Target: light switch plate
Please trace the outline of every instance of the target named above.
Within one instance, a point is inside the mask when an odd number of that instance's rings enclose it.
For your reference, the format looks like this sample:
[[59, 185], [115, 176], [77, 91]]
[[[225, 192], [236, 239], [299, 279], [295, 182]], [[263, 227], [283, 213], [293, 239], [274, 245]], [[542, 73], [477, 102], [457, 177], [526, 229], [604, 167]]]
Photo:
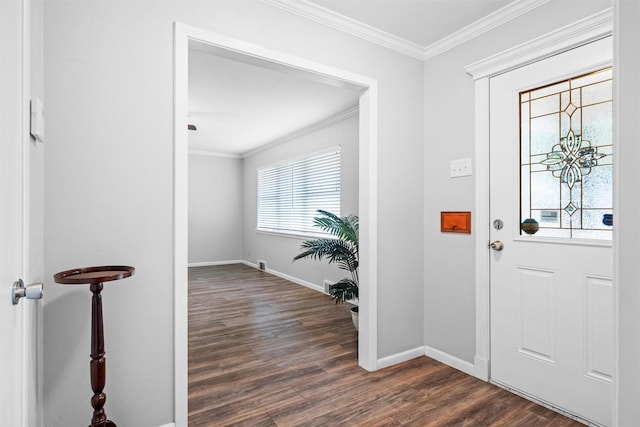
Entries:
[[455, 177], [472, 176], [472, 162], [471, 158], [452, 160], [450, 164], [450, 177]]

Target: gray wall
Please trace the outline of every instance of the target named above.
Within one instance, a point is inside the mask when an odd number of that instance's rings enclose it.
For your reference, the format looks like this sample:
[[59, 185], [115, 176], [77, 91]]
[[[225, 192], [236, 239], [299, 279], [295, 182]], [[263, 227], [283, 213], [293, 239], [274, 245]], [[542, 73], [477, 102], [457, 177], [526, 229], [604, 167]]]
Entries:
[[[124, 262], [137, 267], [136, 277], [106, 285], [104, 298], [108, 357], [107, 412], [114, 420], [137, 426], [157, 426], [173, 421], [172, 252], [172, 25], [175, 20], [372, 77], [380, 81], [379, 167], [379, 356], [389, 355], [423, 343], [471, 362], [474, 352], [474, 322], [473, 243], [468, 237], [439, 234], [439, 211], [447, 209], [472, 209], [474, 178], [448, 179], [449, 160], [473, 156], [473, 85], [462, 66], [596, 11], [610, 2], [553, 2], [424, 64], [388, 50], [250, 0], [186, 1], [47, 1], [45, 15], [45, 75], [47, 123], [44, 248], [45, 277], [68, 267]], [[89, 293], [86, 289], [50, 284], [45, 305], [45, 426], [86, 425], [90, 412], [88, 403]], [[631, 225], [620, 237], [618, 256], [624, 267], [619, 273], [620, 379], [617, 389], [621, 404], [621, 425], [637, 425], [640, 417], [635, 402], [639, 388], [637, 326], [639, 273], [637, 268], [638, 230]], [[622, 79], [625, 114], [619, 126], [631, 142], [637, 134], [638, 10], [637, 1], [615, 0], [623, 6], [617, 29], [624, 38], [617, 63], [626, 67]], [[623, 202], [618, 198], [622, 223], [633, 224], [637, 207], [637, 144], [625, 144], [618, 170]], [[34, 212], [32, 249], [38, 246], [38, 218]], [[32, 205], [40, 204], [39, 189], [32, 189]], [[41, 173], [33, 172], [32, 183], [41, 182]], [[449, 259], [454, 250], [460, 262], [454, 265]], [[32, 267], [37, 270], [38, 254], [34, 253]], [[32, 157], [36, 168], [39, 154]]]
[[[45, 85], [47, 92], [47, 155], [45, 159], [45, 277], [67, 268], [124, 263], [136, 267], [135, 277], [105, 284], [103, 295], [107, 359], [107, 414], [116, 421], [134, 426], [159, 426], [173, 421], [173, 185], [173, 22], [177, 21], [377, 79], [379, 83], [378, 161], [378, 355], [382, 358], [423, 344], [423, 146], [423, 62], [273, 8], [256, 0], [180, 1], [48, 1], [45, 7]], [[88, 368], [90, 292], [83, 286], [50, 285], [45, 307], [44, 377], [45, 421], [50, 426], [84, 425], [90, 417]]]
[[188, 257], [189, 263], [206, 263], [237, 260], [242, 259], [243, 227], [243, 192], [242, 159], [198, 154], [189, 154], [189, 240]]
[[342, 178], [341, 187], [341, 215], [358, 214], [358, 116], [354, 116], [260, 152], [244, 159], [244, 259], [254, 264], [259, 260], [265, 260], [269, 269], [309, 282], [321, 288], [325, 279], [334, 282], [345, 276], [335, 265], [329, 266], [324, 262], [308, 260], [300, 260], [293, 263], [292, 258], [300, 252], [300, 245], [304, 238], [271, 234], [256, 231], [257, 217], [257, 169], [277, 162], [338, 145], [342, 146], [341, 157]]
[[426, 345], [473, 364], [475, 352], [475, 234], [440, 233], [440, 211], [473, 211], [475, 196], [475, 177], [449, 178], [449, 164], [451, 160], [475, 156], [474, 81], [464, 70], [465, 66], [516, 45], [532, 39], [611, 6], [608, 0], [579, 1], [579, 7], [570, 7], [578, 2], [552, 1], [522, 16], [426, 62], [424, 67], [425, 137], [424, 161], [425, 177], [424, 210], [424, 341]]
[[311, 261], [300, 261], [294, 264], [291, 259], [298, 253], [303, 238], [256, 232], [256, 200], [257, 168], [338, 145], [342, 145], [342, 191], [341, 196], [342, 214], [358, 214], [358, 120], [357, 113], [351, 117], [261, 151], [242, 159], [190, 153], [189, 158], [189, 263], [211, 263], [238, 260], [245, 260], [256, 265], [258, 259], [266, 261], [269, 269], [312, 283], [322, 288], [324, 279], [336, 281], [343, 277], [343, 273], [333, 266]]

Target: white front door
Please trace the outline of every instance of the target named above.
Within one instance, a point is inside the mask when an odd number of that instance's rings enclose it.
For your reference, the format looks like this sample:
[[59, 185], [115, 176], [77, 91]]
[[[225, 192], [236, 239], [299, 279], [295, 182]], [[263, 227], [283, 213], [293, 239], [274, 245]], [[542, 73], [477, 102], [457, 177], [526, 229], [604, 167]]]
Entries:
[[613, 321], [612, 247], [612, 124], [611, 79], [612, 43], [609, 37], [503, 74], [490, 79], [490, 194], [491, 242], [500, 241], [491, 252], [491, 381], [597, 424], [610, 425], [612, 417]]
[[24, 198], [28, 198], [24, 175], [27, 151], [24, 145], [29, 143], [26, 115], [27, 111], [27, 101], [23, 51], [24, 47], [25, 3], [21, 0], [1, 0], [0, 5], [0, 127], [0, 340], [0, 426], [18, 427], [35, 425], [38, 416], [35, 399], [36, 391], [36, 346], [34, 330], [36, 311], [35, 302], [22, 300], [15, 306], [12, 301], [12, 285], [21, 277], [25, 278], [28, 253], [27, 248], [27, 224], [26, 202]]

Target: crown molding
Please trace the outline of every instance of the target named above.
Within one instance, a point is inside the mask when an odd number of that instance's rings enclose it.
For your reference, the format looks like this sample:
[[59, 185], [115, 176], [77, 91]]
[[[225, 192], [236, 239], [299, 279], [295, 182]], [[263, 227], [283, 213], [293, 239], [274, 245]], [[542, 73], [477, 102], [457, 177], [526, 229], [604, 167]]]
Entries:
[[613, 10], [609, 8], [578, 21], [567, 25], [547, 34], [466, 66], [464, 70], [476, 80], [496, 75], [530, 63], [571, 49], [611, 35], [613, 30]]
[[194, 155], [199, 155], [206, 156], [223, 158], [240, 159], [242, 158], [242, 156], [237, 154], [228, 153], [211, 151], [194, 149], [189, 149], [187, 154]]
[[396, 36], [313, 3], [309, 0], [260, 0], [264, 3], [352, 35], [409, 56], [425, 61], [449, 50], [534, 9], [550, 1], [551, 0], [515, 0], [502, 8], [440, 40], [428, 46], [423, 46], [400, 37]]
[[344, 111], [291, 133], [286, 135], [254, 149], [246, 152], [241, 155], [243, 159], [254, 155], [258, 153], [283, 143], [300, 137], [306, 135], [359, 114], [359, 104]]
[[551, 0], [515, 0], [498, 10], [482, 18], [446, 37], [424, 48], [424, 60], [428, 60], [472, 39], [528, 12], [549, 2]]
[[335, 12], [306, 0], [261, 0], [262, 2], [316, 22], [336, 29], [409, 56], [422, 60], [424, 60], [424, 47], [418, 44], [399, 37]]

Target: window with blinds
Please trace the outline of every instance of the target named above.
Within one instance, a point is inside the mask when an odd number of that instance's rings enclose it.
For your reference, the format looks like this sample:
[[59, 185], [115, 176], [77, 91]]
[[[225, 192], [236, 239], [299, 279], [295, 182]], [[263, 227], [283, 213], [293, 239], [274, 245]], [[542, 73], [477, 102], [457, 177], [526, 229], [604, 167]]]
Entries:
[[303, 158], [276, 165], [257, 169], [257, 230], [290, 233], [316, 233], [320, 232], [313, 224], [313, 219], [316, 215], [318, 209], [326, 210], [340, 216], [341, 158], [340, 146]]

